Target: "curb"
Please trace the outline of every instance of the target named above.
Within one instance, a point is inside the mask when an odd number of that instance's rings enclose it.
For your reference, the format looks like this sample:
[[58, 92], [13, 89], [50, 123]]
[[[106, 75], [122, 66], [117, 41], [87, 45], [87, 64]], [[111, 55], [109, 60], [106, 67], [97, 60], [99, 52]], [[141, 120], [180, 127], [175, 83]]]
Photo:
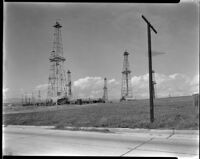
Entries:
[[109, 128], [109, 130], [113, 132], [126, 133], [145, 133], [152, 134], [150, 133], [155, 134], [161, 134], [165, 135], [170, 134], [178, 134], [182, 135], [180, 134], [187, 135], [199, 135], [199, 130], [176, 130], [172, 129], [168, 130], [164, 129], [141, 129], [135, 128], [137, 129], [125, 128]]
[[61, 126], [41, 126], [23, 125], [2, 125], [2, 127], [9, 127], [26, 128], [34, 128], [51, 129], [63, 130], [80, 131], [93, 131], [97, 132], [112, 133], [118, 133], [122, 134], [127, 133], [132, 134], [130, 133], [145, 134], [150, 134], [159, 135], [157, 134], [168, 135], [174, 134], [181, 135], [199, 135], [199, 130], [176, 130], [170, 129], [172, 130], [160, 129], [141, 129], [137, 128], [133, 129], [129, 128], [113, 128], [95, 127], [79, 127]]
[[64, 130], [79, 131], [87, 131], [100, 132], [109, 133], [113, 133], [108, 129], [110, 128], [102, 128], [88, 127], [56, 127], [55, 125], [54, 129], [60, 130]]
[[54, 126], [41, 126], [27, 125], [2, 125], [2, 127], [7, 127], [20, 128], [36, 128], [49, 129], [56, 127]]

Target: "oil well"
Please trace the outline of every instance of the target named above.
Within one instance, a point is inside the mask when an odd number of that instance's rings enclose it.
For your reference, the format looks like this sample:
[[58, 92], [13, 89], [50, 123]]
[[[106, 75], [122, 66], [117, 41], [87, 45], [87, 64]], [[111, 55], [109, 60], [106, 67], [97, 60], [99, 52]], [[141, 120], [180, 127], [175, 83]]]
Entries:
[[62, 42], [61, 29], [62, 27], [59, 22], [55, 22], [57, 23], [53, 26], [54, 28], [54, 33], [53, 48], [50, 54], [49, 60], [50, 64], [50, 68], [48, 82], [48, 88], [47, 99], [47, 103], [57, 103], [57, 100], [61, 98], [67, 98], [67, 84], [65, 72], [64, 67], [64, 63], [66, 60], [64, 56], [63, 55], [63, 47]]
[[104, 81], [103, 94], [102, 100], [104, 101], [102, 102], [106, 102], [104, 103], [108, 102], [108, 97], [107, 84], [107, 78], [105, 76]]
[[[48, 80], [47, 97], [44, 103], [44, 100], [41, 100], [40, 90], [38, 93], [38, 96], [34, 97], [33, 92], [32, 94], [32, 98], [25, 95], [24, 96], [25, 99], [22, 99], [23, 105], [50, 105], [71, 104], [97, 103], [100, 102], [100, 103], [104, 103], [108, 102], [108, 95], [107, 80], [106, 76], [104, 79], [103, 92], [103, 96], [97, 99], [74, 99], [72, 95], [72, 87], [71, 72], [70, 70], [66, 71], [64, 67], [66, 60], [65, 56], [64, 58], [62, 39], [61, 30], [62, 26], [57, 20], [54, 26], [53, 24], [54, 31], [53, 38], [53, 45], [52, 50], [48, 59], [49, 61], [49, 75]], [[123, 55], [124, 56], [122, 74], [121, 94], [121, 98], [120, 101], [134, 100], [133, 99], [131, 81], [131, 72], [129, 64], [128, 57], [129, 54], [126, 50]]]
[[124, 101], [129, 100], [133, 100], [132, 93], [131, 78], [131, 71], [129, 67], [130, 67], [129, 65], [128, 56], [129, 54], [126, 50], [123, 55], [124, 55], [123, 67], [122, 74], [122, 78], [121, 93], [121, 99], [119, 100]]

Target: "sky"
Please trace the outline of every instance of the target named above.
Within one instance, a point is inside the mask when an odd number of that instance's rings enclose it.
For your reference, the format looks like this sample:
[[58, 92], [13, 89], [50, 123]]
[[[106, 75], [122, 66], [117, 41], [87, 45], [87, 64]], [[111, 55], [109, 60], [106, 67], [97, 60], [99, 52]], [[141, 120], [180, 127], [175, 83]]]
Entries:
[[123, 54], [126, 49], [129, 53], [129, 59], [131, 74], [131, 81], [134, 98], [148, 98], [148, 59], [147, 28], [146, 24], [141, 17], [142, 14], [150, 21], [158, 33], [151, 32], [151, 36], [153, 57], [153, 70], [155, 70], [156, 86], [156, 93], [158, 97], [190, 95], [198, 91], [199, 81], [199, 41], [198, 37], [199, 33], [199, 18], [198, 3], [194, 1], [175, 4], [157, 4], [113, 3], [42, 3], [8, 2], [4, 3], [4, 27], [3, 44], [4, 48], [3, 53], [3, 94], [4, 98], [20, 98], [24, 93], [31, 94], [32, 92], [36, 95], [39, 89], [45, 99], [46, 95], [50, 64], [48, 59], [53, 47], [53, 36], [54, 30], [53, 26], [58, 19], [62, 26], [61, 30], [64, 54], [66, 61], [64, 66], [66, 70], [70, 70], [72, 78], [72, 92], [74, 98], [95, 98], [102, 97], [103, 93], [103, 80], [105, 76], [108, 81], [108, 99], [119, 99], [121, 95], [121, 87], [123, 59]]

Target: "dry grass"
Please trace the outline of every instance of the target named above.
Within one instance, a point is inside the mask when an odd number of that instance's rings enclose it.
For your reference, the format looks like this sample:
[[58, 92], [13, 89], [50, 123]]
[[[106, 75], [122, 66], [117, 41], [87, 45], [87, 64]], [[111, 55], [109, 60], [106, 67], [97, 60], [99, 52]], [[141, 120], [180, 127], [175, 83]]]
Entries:
[[153, 124], [149, 123], [149, 100], [138, 100], [130, 102], [118, 103], [110, 103], [94, 105], [84, 106], [71, 106], [67, 105], [62, 109], [51, 111], [46, 111], [27, 113], [10, 114], [4, 115], [3, 122], [6, 125], [51, 125], [60, 126], [89, 127], [110, 127], [133, 128], [172, 129], [172, 128], [179, 129], [199, 129], [199, 116], [195, 111], [192, 101], [192, 97], [181, 97], [177, 98], [173, 98], [159, 99], [155, 101], [155, 121]]

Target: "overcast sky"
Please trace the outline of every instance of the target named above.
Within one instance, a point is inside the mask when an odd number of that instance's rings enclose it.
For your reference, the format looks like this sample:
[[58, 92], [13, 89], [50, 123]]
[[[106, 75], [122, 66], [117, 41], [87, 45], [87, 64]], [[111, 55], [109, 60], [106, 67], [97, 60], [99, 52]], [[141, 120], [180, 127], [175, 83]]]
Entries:
[[121, 74], [123, 62], [123, 52], [126, 50], [130, 53], [129, 60], [131, 72], [133, 93], [134, 98], [144, 98], [148, 97], [148, 69], [147, 46], [147, 27], [141, 16], [143, 14], [157, 30], [158, 34], [152, 33], [152, 51], [164, 53], [153, 57], [153, 68], [156, 73], [156, 79], [157, 83], [156, 87], [158, 96], [179, 95], [189, 95], [198, 91], [199, 63], [198, 37], [199, 33], [199, 15], [197, 2], [173, 4], [105, 4], [86, 3], [82, 4], [78, 3], [73, 4], [71, 3], [17, 3], [12, 2], [4, 4], [4, 59], [3, 88], [4, 96], [8, 97], [20, 97], [23, 92], [31, 93], [33, 90], [35, 94], [39, 88], [45, 97], [46, 88], [48, 81], [50, 63], [48, 59], [53, 46], [53, 26], [58, 18], [63, 27], [61, 31], [64, 51], [64, 57], [66, 58], [65, 69], [71, 71], [73, 84], [72, 89], [74, 97], [102, 97], [103, 93], [103, 80], [106, 76], [108, 80], [108, 95], [110, 99], [120, 98], [121, 82]]

